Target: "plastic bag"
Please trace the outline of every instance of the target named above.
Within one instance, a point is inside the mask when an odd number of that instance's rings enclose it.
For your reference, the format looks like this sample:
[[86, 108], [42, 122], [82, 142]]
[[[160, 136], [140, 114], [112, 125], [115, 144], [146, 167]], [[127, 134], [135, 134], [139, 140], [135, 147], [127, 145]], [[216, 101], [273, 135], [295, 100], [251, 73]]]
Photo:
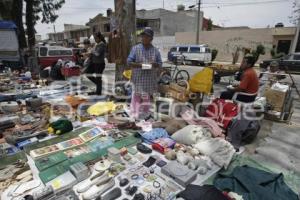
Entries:
[[125, 70], [123, 73], [123, 75], [126, 79], [131, 80], [132, 72], [132, 70]]
[[209, 94], [211, 93], [211, 91], [213, 84], [213, 69], [205, 67], [202, 71], [201, 71], [197, 73], [193, 76], [189, 82], [190, 84], [190, 91], [193, 92]]
[[99, 102], [89, 107], [87, 111], [90, 115], [99, 116], [104, 115], [110, 113], [116, 109], [116, 104], [113, 103], [115, 102]]

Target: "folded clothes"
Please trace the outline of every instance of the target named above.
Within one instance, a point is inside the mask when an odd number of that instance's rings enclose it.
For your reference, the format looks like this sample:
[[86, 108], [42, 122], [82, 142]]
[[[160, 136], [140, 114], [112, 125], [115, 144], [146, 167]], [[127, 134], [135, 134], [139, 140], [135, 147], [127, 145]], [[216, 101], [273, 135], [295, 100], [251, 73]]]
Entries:
[[169, 138], [169, 136], [165, 129], [161, 128], [155, 128], [150, 131], [146, 132], [144, 132], [140, 133], [144, 142], [148, 144], [152, 144], [156, 139], [163, 138]]

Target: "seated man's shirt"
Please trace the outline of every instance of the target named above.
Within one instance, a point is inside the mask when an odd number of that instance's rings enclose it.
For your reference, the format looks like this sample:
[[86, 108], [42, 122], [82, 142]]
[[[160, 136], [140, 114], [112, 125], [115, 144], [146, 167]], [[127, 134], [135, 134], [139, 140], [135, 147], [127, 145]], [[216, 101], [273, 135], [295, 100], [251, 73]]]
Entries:
[[255, 71], [253, 68], [249, 68], [245, 70], [242, 76], [241, 81], [239, 87], [240, 88], [244, 90], [243, 92], [252, 94], [257, 92], [259, 88], [259, 80]]

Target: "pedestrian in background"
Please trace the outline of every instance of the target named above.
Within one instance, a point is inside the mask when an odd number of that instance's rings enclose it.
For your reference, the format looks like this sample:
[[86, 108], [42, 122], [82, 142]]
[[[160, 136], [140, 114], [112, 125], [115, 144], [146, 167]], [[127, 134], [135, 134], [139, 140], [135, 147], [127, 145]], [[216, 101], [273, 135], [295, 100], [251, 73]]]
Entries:
[[95, 34], [94, 35], [94, 36], [96, 44], [93, 48], [90, 54], [90, 61], [89, 65], [86, 70], [87, 76], [96, 86], [96, 92], [92, 94], [101, 95], [102, 93], [102, 74], [105, 68], [105, 58], [106, 46], [106, 42], [104, 36], [99, 32]]

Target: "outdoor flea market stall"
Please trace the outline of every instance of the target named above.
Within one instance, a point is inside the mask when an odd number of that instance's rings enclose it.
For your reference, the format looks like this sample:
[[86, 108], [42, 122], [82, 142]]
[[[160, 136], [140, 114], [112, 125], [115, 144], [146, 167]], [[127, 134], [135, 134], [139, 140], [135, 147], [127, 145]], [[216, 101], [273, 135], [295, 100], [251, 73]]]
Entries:
[[36, 200], [53, 199], [99, 199], [107, 200], [120, 199], [151, 200], [190, 199], [247, 200], [258, 199], [270, 200], [278, 199], [297, 200], [298, 196], [282, 174], [272, 172], [258, 163], [241, 155], [245, 144], [253, 142], [261, 127], [261, 117], [254, 120], [244, 119], [240, 114], [240, 110], [253, 107], [256, 115], [266, 112], [270, 116], [288, 120], [292, 112], [291, 107], [287, 108], [286, 102], [290, 102], [290, 86], [278, 82], [265, 84], [266, 88], [253, 104], [242, 104], [238, 102], [223, 100], [218, 98], [210, 99], [206, 106], [199, 111], [191, 102], [200, 101], [195, 94], [206, 96], [212, 92], [214, 71], [208, 67], [191, 77], [190, 82], [161, 84], [162, 95], [153, 99], [152, 114], [148, 119], [138, 120], [131, 119], [128, 101], [118, 101], [109, 96], [105, 97], [87, 96], [88, 87], [71, 84], [67, 81], [45, 85], [43, 81], [27, 80], [21, 76], [4, 72], [0, 76], [1, 87], [0, 104], [1, 111], [0, 120], [1, 139], [0, 164], [0, 192], [2, 200], [32, 199]]

